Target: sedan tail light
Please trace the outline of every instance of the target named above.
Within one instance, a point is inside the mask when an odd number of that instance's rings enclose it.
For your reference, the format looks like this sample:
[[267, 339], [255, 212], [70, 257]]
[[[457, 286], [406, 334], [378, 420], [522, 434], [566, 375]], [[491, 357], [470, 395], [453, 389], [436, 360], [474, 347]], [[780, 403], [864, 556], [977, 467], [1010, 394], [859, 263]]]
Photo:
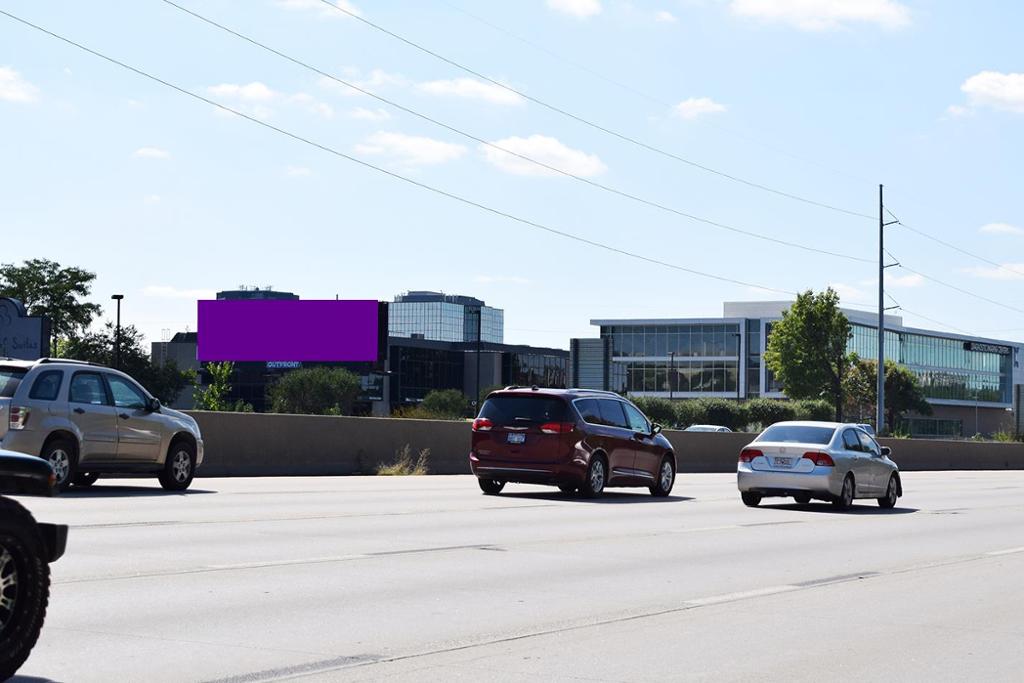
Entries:
[[23, 430], [26, 426], [29, 418], [30, 410], [26, 407], [12, 407], [10, 412], [9, 421], [9, 430]]
[[490, 419], [479, 417], [474, 420], [472, 424], [472, 432], [490, 431], [493, 427], [493, 423]]
[[831, 467], [835, 466], [833, 459], [827, 453], [819, 452], [808, 452], [803, 455], [803, 459], [810, 459], [816, 466]]
[[750, 448], [744, 448], [739, 455], [739, 462], [744, 463], [751, 463], [755, 458], [763, 456], [763, 452], [759, 450]]
[[574, 423], [570, 422], [551, 422], [540, 425], [540, 430], [546, 434], [554, 434], [569, 433], [573, 431], [575, 427]]

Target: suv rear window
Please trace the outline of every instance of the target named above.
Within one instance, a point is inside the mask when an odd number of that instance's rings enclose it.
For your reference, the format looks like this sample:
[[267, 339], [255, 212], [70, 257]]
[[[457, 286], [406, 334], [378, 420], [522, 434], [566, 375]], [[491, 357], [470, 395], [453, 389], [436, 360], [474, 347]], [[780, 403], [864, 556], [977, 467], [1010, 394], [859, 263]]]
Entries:
[[21, 382], [27, 373], [27, 370], [19, 368], [4, 367], [0, 367], [0, 398], [12, 398]]
[[787, 442], [806, 443], [824, 445], [830, 443], [835, 432], [835, 428], [831, 427], [791, 425], [773, 425], [764, 431], [756, 440], [763, 442]]
[[490, 420], [496, 424], [533, 423], [560, 422], [566, 420], [567, 406], [561, 399], [541, 396], [498, 396], [487, 399], [483, 405], [479, 416]]

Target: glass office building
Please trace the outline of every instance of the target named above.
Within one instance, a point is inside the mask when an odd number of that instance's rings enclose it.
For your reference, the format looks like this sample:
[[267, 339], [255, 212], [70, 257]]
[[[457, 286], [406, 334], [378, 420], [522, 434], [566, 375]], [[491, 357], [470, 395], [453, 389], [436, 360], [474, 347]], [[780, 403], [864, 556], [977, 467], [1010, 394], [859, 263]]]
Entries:
[[[697, 319], [635, 319], [590, 321], [600, 328], [600, 340], [573, 340], [570, 385], [638, 395], [671, 398], [751, 398], [758, 397], [785, 398], [784, 388], [762, 362], [773, 324], [780, 319], [789, 302], [739, 302], [725, 304], [723, 318]], [[950, 408], [937, 411], [935, 420], [959, 421], [961, 431], [969, 432], [982, 424], [981, 409], [993, 411], [992, 419], [1003, 418], [1012, 409], [1014, 386], [1023, 383], [1021, 344], [1017, 343], [907, 327], [899, 316], [886, 316], [886, 357], [912, 370], [919, 378], [923, 392], [931, 405]], [[848, 349], [865, 359], [877, 359], [877, 317], [860, 311], [844, 310], [853, 327]], [[918, 429], [946, 433], [954, 430], [951, 424], [933, 424], [921, 417]]]
[[503, 343], [503, 310], [487, 306], [483, 301], [472, 297], [449, 295], [437, 292], [416, 291], [397, 296], [389, 306], [389, 336], [415, 338], [437, 341], [454, 342], [477, 342], [478, 336], [482, 342]]

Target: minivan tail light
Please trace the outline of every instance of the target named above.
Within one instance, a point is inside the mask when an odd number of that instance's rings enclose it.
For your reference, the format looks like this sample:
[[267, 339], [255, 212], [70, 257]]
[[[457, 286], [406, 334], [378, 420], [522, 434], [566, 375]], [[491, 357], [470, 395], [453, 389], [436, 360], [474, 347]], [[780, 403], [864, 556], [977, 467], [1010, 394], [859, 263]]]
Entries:
[[30, 412], [29, 408], [25, 407], [12, 407], [10, 412], [9, 421], [9, 430], [23, 430], [27, 424]]
[[490, 419], [486, 418], [476, 418], [472, 424], [472, 429], [474, 432], [487, 431], [491, 431], [493, 427], [493, 423]]
[[746, 448], [741, 451], [739, 458], [739, 462], [744, 463], [751, 463], [755, 458], [763, 456], [763, 452], [756, 449]]
[[556, 434], [569, 433], [573, 431], [575, 427], [574, 423], [570, 422], [551, 422], [540, 425], [540, 430], [546, 434]]
[[835, 466], [833, 459], [827, 453], [819, 452], [808, 452], [803, 455], [803, 459], [810, 459], [816, 466], [831, 467]]

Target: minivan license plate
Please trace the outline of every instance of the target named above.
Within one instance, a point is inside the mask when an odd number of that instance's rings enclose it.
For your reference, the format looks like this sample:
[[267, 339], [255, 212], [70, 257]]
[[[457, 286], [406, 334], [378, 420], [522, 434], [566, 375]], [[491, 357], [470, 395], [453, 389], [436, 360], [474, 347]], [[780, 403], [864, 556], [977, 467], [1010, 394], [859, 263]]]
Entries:
[[507, 436], [507, 443], [512, 444], [523, 444], [525, 441], [526, 435], [522, 433], [509, 433]]
[[782, 467], [791, 467], [793, 463], [793, 459], [788, 457], [774, 457], [774, 465]]

